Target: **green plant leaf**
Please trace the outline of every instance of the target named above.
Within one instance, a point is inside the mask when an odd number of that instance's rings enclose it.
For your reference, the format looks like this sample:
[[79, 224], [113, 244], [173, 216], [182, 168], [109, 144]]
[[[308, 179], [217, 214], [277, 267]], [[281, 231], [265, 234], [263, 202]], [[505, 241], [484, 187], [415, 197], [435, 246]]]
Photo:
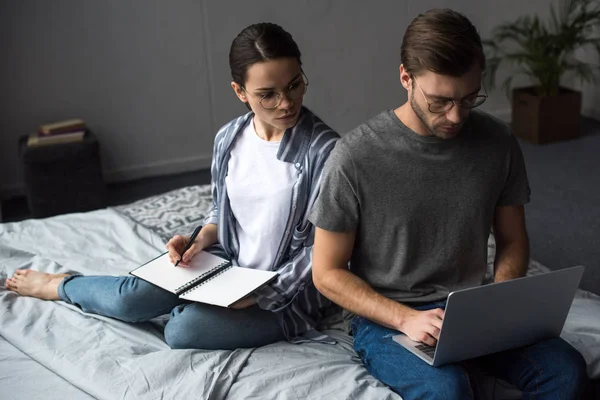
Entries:
[[577, 50], [584, 48], [591, 49], [600, 56], [600, 38], [595, 33], [595, 28], [600, 28], [600, 2], [596, 0], [562, 0], [557, 7], [550, 5], [550, 20], [544, 22], [537, 16], [524, 15], [511, 22], [502, 23], [492, 31], [492, 37], [483, 41], [488, 59], [488, 71], [486, 71], [486, 80], [490, 91], [494, 89], [500, 65], [506, 64], [515, 70], [502, 84], [502, 88], [509, 94], [514, 77], [521, 74], [528, 76], [542, 95], [550, 95], [558, 93], [560, 81], [564, 74], [568, 72], [572, 73], [583, 82], [592, 82], [596, 80], [599, 69], [578, 60], [574, 55]]

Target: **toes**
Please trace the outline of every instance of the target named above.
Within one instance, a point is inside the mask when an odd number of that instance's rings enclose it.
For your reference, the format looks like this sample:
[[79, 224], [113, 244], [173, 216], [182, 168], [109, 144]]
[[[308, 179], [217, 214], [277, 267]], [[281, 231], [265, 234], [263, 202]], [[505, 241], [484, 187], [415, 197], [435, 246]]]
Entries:
[[12, 278], [8, 278], [5, 283], [6, 288], [10, 290], [15, 290], [15, 283], [13, 279]]
[[15, 277], [18, 276], [22, 276], [24, 277], [28, 275], [30, 271], [29, 269], [19, 269], [15, 271]]

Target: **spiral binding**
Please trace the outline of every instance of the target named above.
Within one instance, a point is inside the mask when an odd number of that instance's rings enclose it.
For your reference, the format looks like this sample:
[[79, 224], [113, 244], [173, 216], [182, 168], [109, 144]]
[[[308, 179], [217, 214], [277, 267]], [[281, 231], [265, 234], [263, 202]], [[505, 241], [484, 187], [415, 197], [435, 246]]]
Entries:
[[224, 272], [232, 266], [231, 262], [227, 261], [222, 263], [206, 272], [196, 278], [181, 286], [175, 289], [175, 293], [178, 295], [184, 295], [205, 283], [213, 279]]

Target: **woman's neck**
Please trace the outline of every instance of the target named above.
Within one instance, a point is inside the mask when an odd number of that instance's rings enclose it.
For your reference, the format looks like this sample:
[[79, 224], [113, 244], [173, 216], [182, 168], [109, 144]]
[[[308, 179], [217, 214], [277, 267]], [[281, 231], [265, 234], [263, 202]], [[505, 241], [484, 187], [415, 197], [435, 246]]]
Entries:
[[280, 142], [286, 130], [281, 130], [268, 124], [266, 124], [256, 118], [253, 118], [253, 122], [255, 131], [258, 136], [262, 139], [269, 142]]

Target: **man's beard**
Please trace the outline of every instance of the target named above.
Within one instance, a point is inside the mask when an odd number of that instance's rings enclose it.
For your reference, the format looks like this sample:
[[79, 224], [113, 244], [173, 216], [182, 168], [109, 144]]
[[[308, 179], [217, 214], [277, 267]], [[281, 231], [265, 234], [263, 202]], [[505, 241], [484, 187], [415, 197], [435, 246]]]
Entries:
[[[433, 124], [428, 121], [427, 116], [424, 111], [415, 100], [414, 95], [414, 91], [411, 92], [410, 104], [413, 110], [419, 119], [429, 132], [431, 136], [443, 139], [447, 139], [448, 138], [438, 132], [438, 128], [440, 131], [442, 127], [450, 124], [447, 123]], [[456, 134], [460, 133], [460, 129], [464, 125], [464, 121], [459, 124], [459, 132]]]

